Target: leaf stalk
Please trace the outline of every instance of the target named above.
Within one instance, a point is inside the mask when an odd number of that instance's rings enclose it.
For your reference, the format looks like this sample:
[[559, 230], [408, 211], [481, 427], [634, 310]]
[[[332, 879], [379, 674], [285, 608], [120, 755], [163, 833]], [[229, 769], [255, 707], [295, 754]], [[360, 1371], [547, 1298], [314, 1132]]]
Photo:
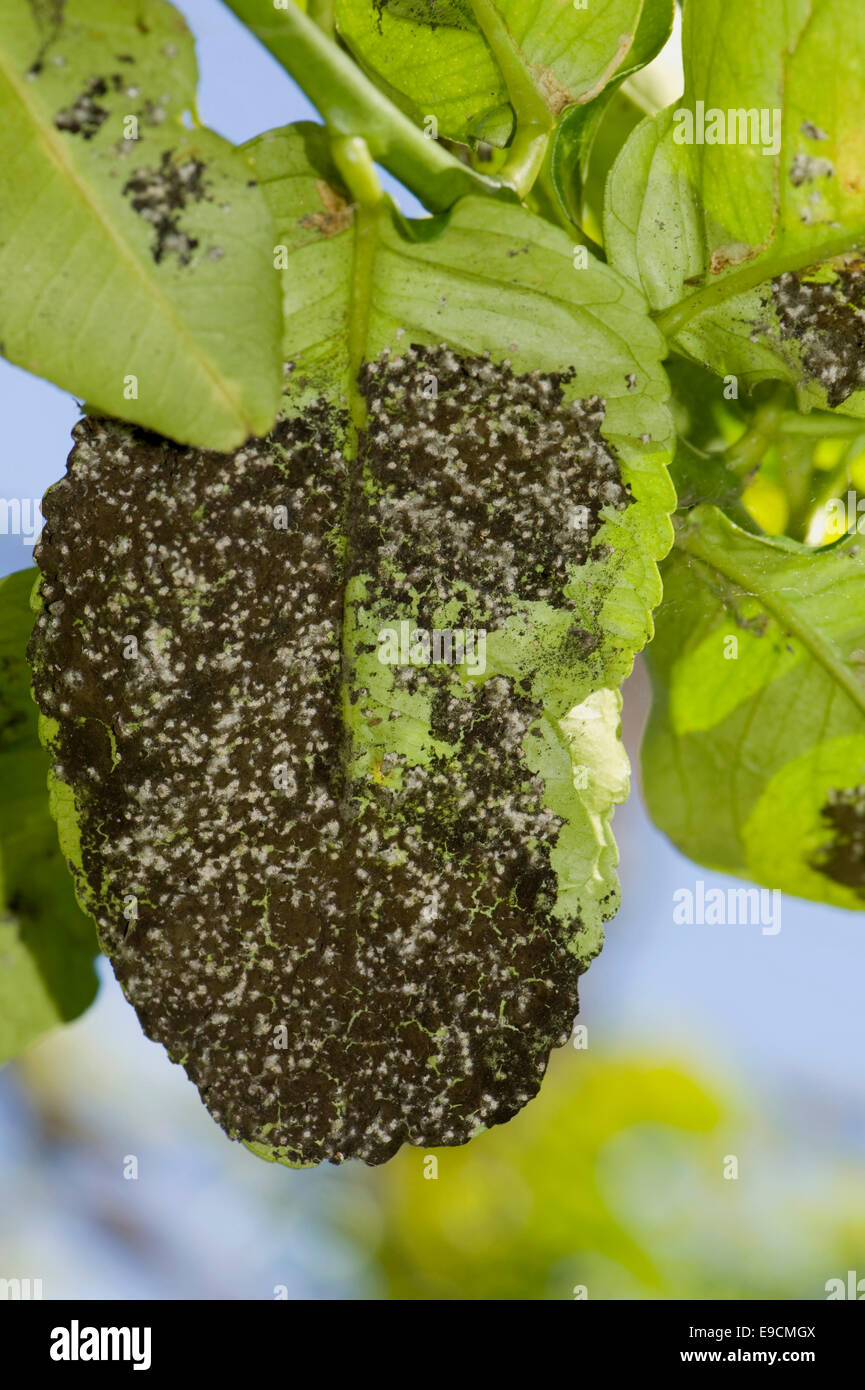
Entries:
[[277, 59], [317, 108], [332, 135], [365, 140], [372, 160], [384, 166], [432, 212], [447, 211], [460, 196], [482, 194], [516, 200], [516, 191], [510, 184], [481, 173], [460, 162], [439, 143], [429, 138], [367, 78], [349, 55], [314, 20], [292, 3], [285, 9], [275, 10], [271, 0], [225, 0], [226, 4]]

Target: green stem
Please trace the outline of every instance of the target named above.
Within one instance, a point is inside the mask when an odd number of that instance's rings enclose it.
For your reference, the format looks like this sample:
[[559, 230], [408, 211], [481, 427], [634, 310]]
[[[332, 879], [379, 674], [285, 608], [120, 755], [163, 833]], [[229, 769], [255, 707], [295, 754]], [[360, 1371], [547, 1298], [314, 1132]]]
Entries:
[[599, 259], [605, 258], [602, 249], [595, 243], [574, 223], [570, 219], [566, 210], [557, 194], [549, 174], [548, 161], [545, 162], [540, 174], [525, 201], [528, 209], [564, 230], [572, 240], [574, 245], [584, 245]]
[[849, 437], [854, 439], [862, 433], [862, 421], [848, 417], [837, 417], [815, 410], [806, 415], [789, 412], [783, 422], [783, 432], [787, 434], [802, 435], [812, 435], [818, 438], [839, 437]]
[[777, 440], [778, 464], [788, 504], [788, 517], [784, 533], [804, 543], [807, 535], [809, 521], [813, 511], [811, 492], [813, 472], [813, 450], [808, 440], [783, 433]]
[[537, 126], [525, 126], [518, 126], [508, 151], [508, 157], [500, 172], [501, 178], [515, 189], [520, 198], [524, 199], [531, 190], [543, 166], [549, 141], [549, 131], [539, 131]]
[[470, 0], [472, 11], [505, 82], [516, 122], [516, 133], [511, 143], [507, 161], [500, 172], [502, 178], [513, 186], [522, 199], [530, 191], [542, 167], [553, 122], [550, 110], [532, 81], [507, 25], [495, 4], [490, 0]]
[[377, 206], [385, 197], [366, 141], [357, 136], [332, 136], [330, 140], [331, 152], [346, 186], [356, 203], [369, 208]]
[[474, 171], [453, 157], [441, 145], [423, 135], [413, 122], [375, 87], [351, 59], [322, 29], [293, 3], [285, 10], [274, 10], [272, 0], [224, 0], [228, 6], [279, 61], [316, 106], [332, 135], [365, 139], [372, 159], [385, 167], [432, 211], [446, 211], [461, 196], [480, 193], [515, 199], [515, 190], [509, 185]]
[[788, 399], [788, 389], [782, 386], [773, 397], [756, 411], [744, 434], [732, 445], [725, 458], [727, 469], [743, 479], [760, 465], [766, 453], [775, 441], [783, 422]]
[[511, 103], [518, 121], [548, 129], [552, 126], [552, 118], [549, 109], [529, 76], [515, 42], [500, 12], [492, 0], [469, 0], [476, 21], [484, 36], [506, 85]]

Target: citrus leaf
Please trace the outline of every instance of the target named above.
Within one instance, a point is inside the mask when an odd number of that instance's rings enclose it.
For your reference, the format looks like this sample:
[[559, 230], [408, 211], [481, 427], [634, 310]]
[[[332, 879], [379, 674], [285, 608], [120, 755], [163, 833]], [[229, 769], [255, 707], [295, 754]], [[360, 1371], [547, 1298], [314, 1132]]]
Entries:
[[591, 102], [613, 78], [645, 63], [643, 35], [658, 27], [658, 16], [671, 10], [670, 0], [616, 0], [602, 6], [575, 7], [552, 0], [445, 1], [405, 0], [336, 0], [337, 31], [363, 69], [417, 122], [434, 115], [440, 136], [463, 142], [507, 143], [512, 131], [512, 119], [502, 122], [514, 89], [507, 76], [512, 66], [525, 77], [552, 118], [572, 104]]
[[826, 405], [860, 417], [865, 411], [862, 310], [865, 299], [865, 191], [862, 186], [863, 148], [858, 114], [864, 98], [865, 40], [858, 0], [801, 0], [756, 11], [747, 0], [708, 0], [686, 5], [684, 43], [686, 90], [681, 104], [643, 122], [631, 136], [611, 174], [606, 199], [605, 244], [613, 264], [643, 287], [661, 327], [681, 348], [722, 375], [738, 375], [747, 386], [770, 377], [796, 385], [802, 409]]
[[664, 566], [664, 600], [656, 615], [657, 633], [648, 656], [655, 698], [641, 756], [645, 795], [652, 819], [686, 855], [711, 868], [748, 878], [768, 887], [844, 907], [865, 907], [865, 556], [855, 534], [817, 552], [785, 539], [749, 535], [715, 508], [702, 505], [677, 522], [677, 545]]
[[602, 238], [603, 192], [609, 171], [628, 137], [645, 116], [645, 111], [616, 86], [586, 106], [575, 106], [565, 113], [554, 134], [550, 162], [551, 181], [561, 207], [572, 222], [600, 242]]
[[195, 102], [196, 71], [192, 38], [181, 16], [163, 0], [77, 0], [41, 4], [0, 0], [0, 346], [10, 360], [84, 398], [92, 408], [123, 416], [183, 441], [225, 450], [270, 428], [277, 412], [280, 384], [278, 292], [272, 265], [272, 232], [266, 206], [240, 153], [212, 132], [183, 124]]
[[[467, 198], [445, 216], [407, 224], [388, 203], [354, 207], [330, 160], [326, 132], [307, 124], [254, 140], [247, 152], [273, 210], [283, 273], [290, 368], [283, 417], [267, 440], [252, 441], [231, 456], [180, 450], [111, 421], [82, 421], [67, 478], [47, 494], [40, 556], [45, 603], [31, 650], [36, 690], [58, 777], [76, 814], [62, 832], [105, 948], [147, 1031], [183, 1063], [221, 1125], [263, 1157], [290, 1163], [386, 1159], [403, 1143], [458, 1143], [513, 1114], [537, 1091], [550, 1048], [569, 1035], [579, 981], [619, 900], [610, 814], [628, 790], [616, 690], [648, 635], [659, 590], [657, 562], [671, 543], [667, 384], [659, 361], [664, 344], [636, 291], [600, 262], [575, 268], [570, 238], [515, 206]], [[148, 534], [134, 522], [148, 496]]]
[[38, 572], [31, 569], [0, 580], [0, 1063], [16, 1055], [49, 1029], [82, 1013], [93, 1000], [98, 986], [92, 960], [99, 951], [92, 925], [76, 904], [72, 881], [57, 845], [56, 829], [49, 812], [48, 777], [50, 763], [37, 735], [37, 710], [30, 693], [30, 674], [25, 652], [33, 620], [30, 598]]
[[610, 168], [625, 141], [645, 114], [645, 106], [638, 105], [633, 95], [621, 91], [622, 83], [653, 60], [671, 36], [675, 12], [675, 0], [659, 0], [653, 4], [644, 6], [633, 45], [626, 61], [603, 92], [591, 102], [574, 106], [564, 114], [554, 133], [550, 161], [552, 182], [564, 210], [578, 226], [585, 226], [587, 215], [591, 220], [589, 232], [600, 237], [603, 191]]
[[382, 165], [431, 211], [446, 210], [462, 195], [475, 191], [516, 202], [516, 188], [471, 168], [417, 126], [397, 107], [330, 36], [327, 24], [318, 24], [290, 0], [276, 12], [270, 0], [225, 0], [232, 11], [281, 64], [313, 104], [333, 137], [362, 142], [372, 160]]

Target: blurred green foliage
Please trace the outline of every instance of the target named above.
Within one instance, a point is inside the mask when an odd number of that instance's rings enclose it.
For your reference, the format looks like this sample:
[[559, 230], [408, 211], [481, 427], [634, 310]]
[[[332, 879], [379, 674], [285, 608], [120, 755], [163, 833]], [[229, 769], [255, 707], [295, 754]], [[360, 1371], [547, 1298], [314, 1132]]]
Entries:
[[[774, 1141], [758, 1120], [675, 1065], [624, 1058], [597, 1060], [571, 1049], [555, 1055], [539, 1097], [507, 1126], [496, 1127], [461, 1149], [406, 1150], [367, 1179], [378, 1209], [375, 1221], [367, 1210], [353, 1229], [356, 1241], [374, 1247], [382, 1297], [400, 1300], [700, 1299], [825, 1298], [825, 1281], [849, 1268], [865, 1268], [865, 1198], [861, 1171], [846, 1171], [832, 1152], [804, 1173], [772, 1125]], [[438, 1178], [427, 1178], [430, 1154], [438, 1160]], [[738, 1178], [726, 1177], [733, 1157], [738, 1162]]]

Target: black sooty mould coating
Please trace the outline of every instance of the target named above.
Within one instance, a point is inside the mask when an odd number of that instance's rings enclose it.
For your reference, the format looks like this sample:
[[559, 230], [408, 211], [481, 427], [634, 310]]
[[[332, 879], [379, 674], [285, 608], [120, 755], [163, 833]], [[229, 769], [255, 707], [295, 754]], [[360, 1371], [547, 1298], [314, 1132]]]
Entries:
[[74, 787], [82, 848], [78, 876], [119, 979], [146, 1032], [186, 1068], [212, 1114], [232, 1137], [268, 1146], [289, 1162], [385, 1161], [402, 1145], [452, 1145], [512, 1116], [537, 1092], [551, 1048], [566, 1041], [577, 1009], [579, 922], [554, 915], [557, 881], [549, 859], [560, 827], [522, 750], [540, 710], [514, 680], [494, 675], [458, 699], [450, 670], [395, 668], [394, 679], [430, 692], [432, 732], [456, 751], [405, 769], [400, 789], [349, 776], [343, 701], [359, 698], [341, 649], [345, 587], [353, 574], [369, 577], [380, 612], [392, 612], [412, 588], [425, 601], [459, 600], [464, 621], [492, 628], [525, 598], [563, 607], [562, 584], [586, 558], [603, 509], [629, 505], [614, 452], [601, 436], [602, 400], [563, 401], [568, 376], [520, 375], [486, 357], [460, 357], [445, 347], [381, 357], [361, 372], [369, 423], [352, 464], [342, 451], [347, 419], [322, 398], [231, 455], [195, 451], [100, 417], [79, 422], [66, 476], [44, 499], [45, 529], [38, 551], [44, 601], [31, 644], [37, 702], [60, 725], [53, 742], [55, 776]]
[[853, 889], [865, 898], [865, 785], [851, 788], [832, 789], [821, 813], [822, 819], [832, 837], [819, 851], [814, 864], [816, 869], [836, 882]]
[[804, 279], [792, 272], [783, 274], [772, 282], [773, 303], [778, 316], [782, 338], [800, 342], [803, 364], [808, 375], [825, 389], [829, 406], [837, 407], [865, 385], [865, 266], [855, 265], [841, 271], [831, 284]]

